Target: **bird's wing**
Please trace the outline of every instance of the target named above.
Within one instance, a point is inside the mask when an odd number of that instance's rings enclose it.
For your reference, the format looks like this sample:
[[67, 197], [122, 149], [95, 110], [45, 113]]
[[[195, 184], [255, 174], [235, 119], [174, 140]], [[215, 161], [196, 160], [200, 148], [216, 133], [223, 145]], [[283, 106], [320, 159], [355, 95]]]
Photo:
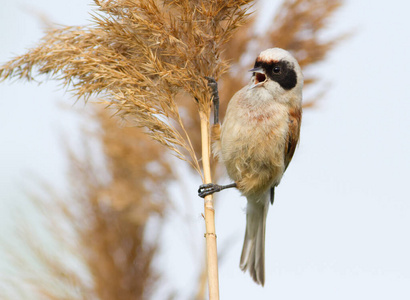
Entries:
[[[289, 129], [288, 134], [286, 139], [287, 141], [285, 145], [284, 157], [285, 169], [286, 170], [294, 154], [297, 145], [299, 140], [300, 129], [301, 123], [301, 116], [302, 112], [301, 109], [291, 109], [289, 113]], [[272, 205], [274, 202], [274, 194], [276, 185], [271, 187], [270, 194], [270, 201]]]
[[301, 117], [302, 113], [301, 109], [291, 109], [289, 112], [289, 129], [287, 137], [287, 142], [285, 146], [285, 156], [284, 154], [285, 170], [286, 170], [294, 154], [297, 145], [299, 140], [300, 129], [301, 123]]
[[272, 186], [274, 187], [271, 187], [270, 194], [270, 202], [273, 206], [274, 201], [275, 189], [276, 186]]

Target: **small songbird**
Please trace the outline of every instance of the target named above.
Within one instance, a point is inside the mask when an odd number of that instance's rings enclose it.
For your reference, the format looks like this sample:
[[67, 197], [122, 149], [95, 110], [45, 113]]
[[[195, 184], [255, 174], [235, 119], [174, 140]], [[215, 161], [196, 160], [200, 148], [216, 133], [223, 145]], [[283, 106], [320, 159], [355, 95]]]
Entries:
[[[213, 184], [201, 185], [198, 194], [202, 197], [229, 187], [235, 187], [247, 198], [246, 229], [243, 247], [240, 262], [240, 267], [244, 272], [248, 270], [254, 281], [263, 286], [265, 281], [265, 235], [266, 219], [270, 201], [273, 205], [275, 188], [279, 183], [293, 156], [299, 138], [302, 110], [302, 98], [303, 76], [299, 65], [295, 58], [288, 52], [279, 48], [272, 48], [262, 52], [256, 59], [249, 84], [237, 92], [232, 98], [228, 106], [222, 127], [217, 125], [213, 128], [216, 141], [213, 146], [219, 157], [225, 166], [228, 174], [235, 183], [224, 186]], [[218, 128], [221, 132], [218, 138]]]

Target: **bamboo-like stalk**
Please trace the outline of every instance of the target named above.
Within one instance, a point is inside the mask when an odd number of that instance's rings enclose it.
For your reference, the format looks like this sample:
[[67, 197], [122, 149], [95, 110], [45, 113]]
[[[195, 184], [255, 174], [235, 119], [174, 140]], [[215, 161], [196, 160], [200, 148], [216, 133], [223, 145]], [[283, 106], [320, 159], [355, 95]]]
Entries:
[[[209, 297], [210, 300], [218, 300], [219, 298], [218, 262], [217, 253], [217, 247], [215, 225], [215, 215], [214, 204], [212, 195], [209, 195], [204, 198], [204, 211], [206, 234], [205, 232], [206, 244], [206, 254], [207, 258], [206, 262], [207, 266]], [[204, 183], [212, 183], [210, 161], [210, 136], [209, 115], [202, 111], [200, 111], [201, 131], [202, 153], [202, 158], [204, 177]]]

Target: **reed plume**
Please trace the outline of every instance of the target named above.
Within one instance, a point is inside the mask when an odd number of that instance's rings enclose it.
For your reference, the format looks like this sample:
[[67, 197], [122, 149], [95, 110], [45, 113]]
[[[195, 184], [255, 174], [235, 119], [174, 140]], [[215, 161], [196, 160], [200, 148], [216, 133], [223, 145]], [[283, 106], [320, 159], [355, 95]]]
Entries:
[[78, 97], [100, 96], [110, 105], [114, 106], [120, 114], [131, 116], [136, 125], [145, 128], [150, 136], [172, 150], [178, 157], [189, 161], [199, 173], [200, 168], [179, 112], [175, 99], [177, 94], [186, 93], [197, 102], [199, 110], [209, 113], [210, 95], [207, 91], [206, 76], [218, 77], [228, 69], [227, 61], [221, 58], [222, 47], [231, 37], [235, 29], [245, 21], [248, 5], [251, 1], [240, 0], [220, 1], [185, 1], [123, 0], [111, 1], [95, 0], [97, 8], [93, 15], [93, 25], [86, 27], [66, 27], [49, 30], [38, 46], [27, 53], [12, 60], [0, 68], [0, 79], [12, 77], [32, 80], [35, 74], [48, 74], [64, 83]]

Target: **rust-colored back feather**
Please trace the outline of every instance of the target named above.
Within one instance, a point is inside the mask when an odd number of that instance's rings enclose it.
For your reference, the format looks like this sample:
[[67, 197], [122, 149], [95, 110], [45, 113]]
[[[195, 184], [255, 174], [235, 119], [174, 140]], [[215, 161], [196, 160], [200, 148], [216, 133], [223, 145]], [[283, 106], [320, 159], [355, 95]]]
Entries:
[[301, 108], [294, 108], [289, 110], [289, 129], [287, 138], [287, 142], [285, 146], [285, 170], [286, 170], [294, 154], [297, 144], [298, 144], [301, 124], [301, 120], [302, 112]]

